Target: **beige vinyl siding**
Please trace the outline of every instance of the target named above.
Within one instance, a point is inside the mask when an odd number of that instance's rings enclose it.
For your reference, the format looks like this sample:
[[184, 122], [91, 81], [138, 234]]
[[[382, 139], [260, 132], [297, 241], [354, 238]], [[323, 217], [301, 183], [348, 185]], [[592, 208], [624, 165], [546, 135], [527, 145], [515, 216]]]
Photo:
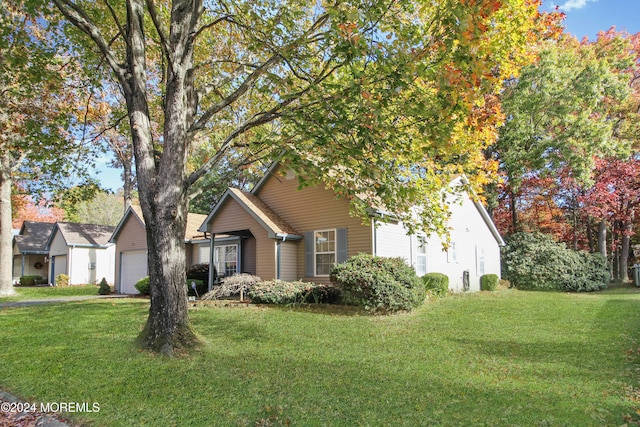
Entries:
[[[269, 238], [266, 230], [241, 206], [234, 200], [231, 197], [221, 208], [215, 219], [211, 232], [215, 234], [225, 234], [231, 232], [249, 229], [255, 238], [255, 274], [266, 280], [270, 279], [275, 277], [275, 240]], [[250, 258], [245, 251], [245, 269], [249, 270], [251, 262]]]
[[[144, 225], [136, 218], [132, 215], [130, 215], [125, 223], [118, 233], [116, 243], [115, 270], [115, 278], [116, 282], [120, 281], [121, 264], [121, 253], [125, 252], [134, 251], [147, 250], [146, 231]], [[120, 284], [121, 283], [116, 283], [116, 289], [120, 289]]]
[[302, 245], [301, 243], [293, 241], [285, 241], [280, 246], [280, 279], [290, 281], [299, 279], [297, 265], [298, 264], [297, 260], [298, 246]]
[[[347, 228], [348, 256], [353, 256], [360, 252], [371, 253], [372, 249], [371, 225], [363, 225], [360, 218], [354, 218], [349, 215], [349, 202], [344, 198], [337, 199], [334, 192], [321, 186], [309, 187], [298, 190], [298, 179], [286, 179], [280, 166], [274, 176], [267, 180], [256, 195], [262, 200], [297, 232], [301, 235], [308, 231], [343, 228]], [[320, 283], [330, 282], [328, 277], [305, 277], [305, 261], [304, 244], [299, 244], [297, 248], [297, 277]]]
[[252, 274], [257, 275], [256, 270], [256, 242], [255, 238], [250, 238], [243, 241], [242, 264], [242, 272], [244, 272]]

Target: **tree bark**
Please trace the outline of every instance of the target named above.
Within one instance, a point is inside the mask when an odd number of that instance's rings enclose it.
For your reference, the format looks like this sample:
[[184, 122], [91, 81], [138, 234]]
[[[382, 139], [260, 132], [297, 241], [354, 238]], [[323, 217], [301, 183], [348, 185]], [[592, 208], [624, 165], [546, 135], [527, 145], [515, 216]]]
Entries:
[[632, 226], [632, 222], [625, 222], [621, 228], [622, 233], [621, 240], [620, 255], [618, 267], [618, 276], [619, 280], [625, 282], [629, 280], [628, 269], [628, 261], [629, 257], [630, 245]]
[[12, 279], [13, 255], [12, 244], [13, 240], [11, 235], [12, 227], [11, 189], [12, 183], [10, 161], [4, 153], [0, 153], [0, 295], [4, 296], [14, 294]]
[[598, 251], [603, 257], [607, 258], [607, 221], [603, 217], [598, 225], [598, 237], [597, 241]]
[[519, 231], [518, 222], [517, 208], [516, 201], [516, 197], [515, 193], [512, 189], [510, 192], [510, 206], [511, 214], [512, 228], [512, 232], [514, 233]]
[[120, 159], [120, 162], [123, 168], [123, 197], [124, 201], [123, 205], [123, 212], [126, 212], [128, 208], [132, 206], [133, 196], [134, 178], [132, 168], [132, 159], [130, 158], [128, 159]]

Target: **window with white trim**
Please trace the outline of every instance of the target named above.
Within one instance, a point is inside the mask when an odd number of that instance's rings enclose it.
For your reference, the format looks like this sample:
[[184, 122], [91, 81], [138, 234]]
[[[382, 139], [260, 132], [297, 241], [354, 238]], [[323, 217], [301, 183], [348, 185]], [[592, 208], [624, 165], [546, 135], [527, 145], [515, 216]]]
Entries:
[[214, 260], [213, 260], [218, 276], [230, 276], [238, 272], [238, 244], [232, 245], [223, 245], [214, 247]]
[[326, 276], [330, 275], [331, 270], [336, 261], [336, 229], [331, 230], [319, 230], [314, 232], [314, 248], [315, 270], [315, 276]]
[[477, 276], [481, 276], [485, 274], [485, 251], [484, 247], [478, 247], [476, 244], [476, 258]]
[[450, 263], [455, 263], [458, 261], [457, 256], [456, 242], [455, 241], [451, 241], [449, 247], [447, 251], [447, 261]]
[[415, 268], [417, 276], [424, 276], [427, 272], [427, 247], [426, 238], [422, 236], [418, 236], [417, 239], [418, 244], [417, 251], [416, 265]]

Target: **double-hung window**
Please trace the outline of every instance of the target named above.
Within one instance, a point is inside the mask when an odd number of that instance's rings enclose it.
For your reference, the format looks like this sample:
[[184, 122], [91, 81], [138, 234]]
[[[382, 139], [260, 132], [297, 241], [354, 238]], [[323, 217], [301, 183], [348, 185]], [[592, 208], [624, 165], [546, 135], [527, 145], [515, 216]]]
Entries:
[[328, 276], [330, 273], [333, 266], [336, 262], [336, 229], [332, 230], [320, 230], [314, 232], [314, 239], [315, 273], [316, 276]]
[[238, 244], [232, 245], [223, 245], [214, 247], [214, 263], [218, 276], [230, 276], [238, 272]]
[[417, 238], [418, 245], [417, 250], [416, 267], [415, 265], [416, 274], [421, 277], [427, 273], [427, 245], [425, 237], [419, 235]]

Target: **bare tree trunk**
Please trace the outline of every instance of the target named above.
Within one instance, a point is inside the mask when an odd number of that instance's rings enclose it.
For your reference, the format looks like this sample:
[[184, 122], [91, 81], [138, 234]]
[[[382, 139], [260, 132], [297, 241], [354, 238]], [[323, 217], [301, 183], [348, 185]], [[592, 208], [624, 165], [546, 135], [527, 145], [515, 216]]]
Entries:
[[132, 169], [132, 159], [120, 159], [123, 169], [123, 194], [124, 202], [123, 211], [126, 212], [128, 208], [132, 205], [134, 180]]
[[603, 218], [598, 225], [598, 238], [597, 243], [598, 247], [598, 251], [603, 257], [607, 258], [607, 224], [606, 219]]
[[513, 233], [519, 231], [518, 222], [517, 208], [516, 203], [516, 197], [515, 193], [512, 189], [510, 192], [510, 208], [511, 212], [512, 230]]
[[628, 269], [628, 261], [629, 257], [630, 245], [632, 226], [632, 222], [626, 222], [621, 228], [622, 233], [621, 242], [619, 263], [618, 268], [618, 274], [619, 280], [625, 282], [629, 280]]
[[11, 170], [9, 160], [4, 154], [0, 154], [0, 295], [11, 295], [15, 293], [13, 288], [12, 279], [13, 258], [12, 241], [12, 222], [11, 189], [12, 185]]

